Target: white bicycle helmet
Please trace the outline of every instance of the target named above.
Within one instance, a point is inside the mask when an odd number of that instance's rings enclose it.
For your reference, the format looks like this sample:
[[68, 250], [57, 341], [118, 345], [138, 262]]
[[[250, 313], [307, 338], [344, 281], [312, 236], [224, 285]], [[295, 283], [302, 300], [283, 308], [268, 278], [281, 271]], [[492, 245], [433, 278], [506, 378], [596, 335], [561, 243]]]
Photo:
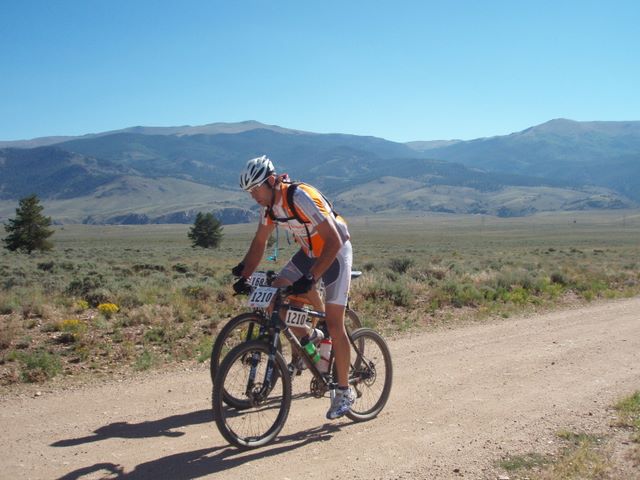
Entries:
[[271, 175], [275, 173], [275, 169], [272, 163], [266, 155], [255, 158], [249, 160], [240, 174], [240, 185], [243, 190], [248, 191], [262, 183]]

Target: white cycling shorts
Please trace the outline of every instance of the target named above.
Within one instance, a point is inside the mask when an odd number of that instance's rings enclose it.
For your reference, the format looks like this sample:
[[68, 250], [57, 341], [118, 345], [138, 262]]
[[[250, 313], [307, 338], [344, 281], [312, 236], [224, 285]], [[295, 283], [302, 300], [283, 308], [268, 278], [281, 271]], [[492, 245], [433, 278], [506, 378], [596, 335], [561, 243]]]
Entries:
[[[322, 280], [324, 284], [325, 292], [325, 303], [335, 304], [343, 306], [346, 306], [350, 287], [352, 263], [352, 247], [350, 241], [346, 241], [339, 251], [334, 261], [323, 275]], [[289, 261], [278, 275], [293, 283], [304, 275], [309, 272], [316, 259], [308, 257], [303, 250], [299, 250]]]

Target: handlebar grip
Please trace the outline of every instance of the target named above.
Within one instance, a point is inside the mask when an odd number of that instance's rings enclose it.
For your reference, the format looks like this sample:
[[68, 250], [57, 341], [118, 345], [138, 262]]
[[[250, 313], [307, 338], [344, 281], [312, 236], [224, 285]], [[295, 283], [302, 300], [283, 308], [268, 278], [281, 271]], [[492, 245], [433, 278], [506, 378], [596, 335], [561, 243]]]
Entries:
[[251, 293], [251, 286], [247, 283], [247, 279], [243, 278], [241, 278], [232, 285], [233, 289], [236, 295], [249, 294]]
[[281, 290], [281, 294], [285, 296], [293, 295], [293, 292], [292, 285], [287, 285], [289, 286], [282, 287]]

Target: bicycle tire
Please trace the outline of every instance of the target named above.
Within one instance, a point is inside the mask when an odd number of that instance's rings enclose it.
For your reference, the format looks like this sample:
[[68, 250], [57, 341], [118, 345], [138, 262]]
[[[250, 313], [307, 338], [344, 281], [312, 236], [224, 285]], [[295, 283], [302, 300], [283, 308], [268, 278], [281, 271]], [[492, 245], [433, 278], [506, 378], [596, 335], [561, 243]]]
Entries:
[[[276, 351], [274, 369], [280, 377], [275, 386], [262, 394], [269, 398], [261, 398], [257, 392], [266, 374], [269, 357], [269, 345], [259, 340], [253, 340], [234, 347], [225, 357], [219, 367], [213, 393], [212, 406], [214, 418], [219, 431], [229, 443], [243, 449], [257, 448], [272, 442], [282, 429], [288, 416], [292, 399], [291, 379], [287, 373], [285, 360], [280, 353]], [[225, 403], [224, 391], [230, 391], [235, 397], [245, 396], [249, 406], [240, 410]], [[247, 395], [247, 382], [253, 370], [256, 383], [251, 392], [251, 395]], [[265, 417], [270, 415], [271, 419], [265, 419]]]
[[[361, 328], [351, 333], [351, 339], [353, 343], [351, 347], [351, 365], [349, 374], [350, 382], [356, 394], [356, 400], [350, 411], [345, 415], [349, 418], [357, 422], [369, 420], [377, 416], [382, 410], [389, 399], [393, 376], [393, 369], [391, 355], [385, 340], [374, 330], [367, 328]], [[360, 353], [354, 350], [355, 344]]]
[[345, 327], [349, 335], [354, 331], [358, 329], [363, 327], [360, 319], [358, 315], [354, 310], [347, 308], [345, 311]]
[[[243, 330], [245, 323], [247, 327], [253, 323], [252, 337], [255, 339], [259, 332], [260, 324], [267, 320], [254, 312], [249, 312], [235, 317], [228, 322], [217, 337], [212, 350], [210, 366], [210, 371], [212, 383], [215, 387], [215, 378], [216, 372], [219, 368], [220, 360], [223, 357], [234, 347], [246, 341], [247, 331]], [[244, 399], [235, 397], [231, 393], [224, 391], [224, 403], [239, 409], [246, 408], [250, 405]], [[232, 336], [234, 330], [239, 330], [238, 335]], [[282, 351], [282, 341], [278, 346], [278, 350]]]
[[232, 348], [246, 340], [242, 335], [236, 335], [234, 339], [232, 334], [235, 330], [242, 329], [243, 324], [255, 323], [259, 332], [259, 327], [263, 320], [256, 312], [245, 312], [230, 319], [224, 326], [217, 335], [213, 344], [210, 359], [210, 375], [212, 383], [214, 385], [216, 372], [220, 364], [221, 360]]

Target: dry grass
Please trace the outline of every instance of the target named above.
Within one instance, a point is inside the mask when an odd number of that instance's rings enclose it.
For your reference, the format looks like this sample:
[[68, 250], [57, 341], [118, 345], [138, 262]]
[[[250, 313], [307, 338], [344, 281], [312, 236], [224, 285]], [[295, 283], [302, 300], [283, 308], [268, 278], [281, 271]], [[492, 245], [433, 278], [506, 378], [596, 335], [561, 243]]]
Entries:
[[[191, 248], [187, 235], [189, 226], [171, 225], [133, 226], [60, 226], [54, 236], [55, 251], [28, 255], [0, 251], [0, 383], [8, 384], [26, 378], [45, 380], [60, 372], [70, 376], [83, 371], [108, 372], [120, 367], [142, 369], [188, 359], [207, 359], [203, 351], [225, 321], [245, 308], [239, 298], [232, 295], [230, 268], [244, 255], [256, 226], [252, 225], [225, 226], [222, 246], [214, 251]], [[395, 219], [370, 217], [349, 221], [355, 253], [355, 266], [366, 273], [352, 285], [352, 304], [365, 323], [388, 334], [466, 319], [480, 319], [554, 307], [568, 299], [582, 301], [640, 294], [640, 249], [640, 215], [613, 213], [607, 215], [563, 214], [514, 219], [436, 215]], [[24, 376], [29, 356], [45, 352], [62, 367], [49, 369], [46, 376]], [[264, 262], [263, 267], [278, 270], [295, 250], [282, 236], [278, 262]], [[77, 332], [63, 322], [75, 319]]]
[[[636, 478], [640, 462], [640, 392], [634, 394], [619, 401], [614, 407], [618, 414], [618, 420], [610, 425], [607, 434], [593, 435], [565, 430], [557, 433], [562, 443], [559, 452], [555, 455], [543, 455], [536, 453], [512, 456], [501, 460], [497, 466], [502, 470], [508, 472], [511, 480], [525, 479], [546, 480], [617, 480], [623, 478]], [[630, 449], [628, 441], [633, 442]], [[603, 425], [603, 432], [608, 427]]]

